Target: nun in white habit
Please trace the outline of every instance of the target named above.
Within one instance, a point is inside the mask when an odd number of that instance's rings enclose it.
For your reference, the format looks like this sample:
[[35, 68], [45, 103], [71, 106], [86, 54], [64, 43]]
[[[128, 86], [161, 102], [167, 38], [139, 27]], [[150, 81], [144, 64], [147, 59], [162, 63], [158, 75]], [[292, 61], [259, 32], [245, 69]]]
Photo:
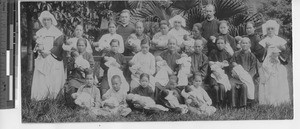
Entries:
[[43, 11], [38, 18], [43, 27], [36, 32], [37, 43], [38, 47], [37, 51], [39, 56], [35, 59], [34, 66], [34, 71], [32, 83], [31, 94], [31, 100], [42, 100], [46, 98], [55, 99], [61, 88], [62, 88], [65, 81], [64, 72], [64, 68], [62, 58], [62, 51], [63, 53], [62, 45], [65, 40], [63, 33], [57, 28], [56, 29], [57, 22], [53, 15], [48, 11]]

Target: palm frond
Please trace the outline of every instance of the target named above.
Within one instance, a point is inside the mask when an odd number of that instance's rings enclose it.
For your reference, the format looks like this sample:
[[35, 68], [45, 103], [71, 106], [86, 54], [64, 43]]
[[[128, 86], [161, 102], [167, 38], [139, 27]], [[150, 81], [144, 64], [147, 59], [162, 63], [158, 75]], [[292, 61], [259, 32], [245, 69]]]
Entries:
[[225, 19], [225, 20], [230, 17], [240, 13], [245, 13], [248, 9], [248, 8], [244, 2], [242, 1], [244, 0], [215, 0], [214, 4], [215, 6], [216, 12], [215, 16], [220, 19], [222, 20]]
[[192, 29], [192, 28], [195, 23], [200, 23], [205, 20], [205, 15], [203, 9], [204, 8], [200, 5], [199, 5], [197, 6], [196, 6], [192, 8], [187, 11], [187, 27], [188, 29]]
[[133, 9], [134, 11], [132, 12], [134, 12], [133, 16], [136, 17], [142, 18], [146, 20], [147, 21], [152, 21], [157, 22], [163, 20], [167, 20], [171, 17], [173, 12], [172, 9], [173, 8], [167, 8], [160, 3], [161, 2], [155, 1], [145, 1], [143, 4], [143, 5], [142, 9]]
[[244, 35], [246, 34], [245, 29], [246, 31], [246, 23], [250, 21], [254, 22], [255, 26], [256, 29], [257, 27], [257, 32], [260, 32], [261, 30], [260, 26], [262, 25], [264, 21], [263, 16], [261, 13], [257, 13], [253, 14], [238, 14], [230, 18], [229, 18], [228, 22], [230, 23], [229, 27], [229, 31], [232, 36], [240, 35]]

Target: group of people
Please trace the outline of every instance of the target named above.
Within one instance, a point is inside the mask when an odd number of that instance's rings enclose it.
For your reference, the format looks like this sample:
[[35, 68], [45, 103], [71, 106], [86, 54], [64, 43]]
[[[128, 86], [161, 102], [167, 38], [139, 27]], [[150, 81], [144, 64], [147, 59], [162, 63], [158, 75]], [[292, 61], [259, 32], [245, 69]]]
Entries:
[[[153, 35], [149, 35], [144, 32], [143, 22], [139, 21], [133, 25], [130, 21], [130, 14], [129, 10], [123, 10], [120, 15], [120, 26], [113, 21], [109, 21], [108, 26], [109, 33], [102, 36], [98, 42], [91, 43], [83, 37], [83, 27], [79, 24], [75, 30], [75, 37], [66, 41], [62, 32], [54, 26], [58, 24], [53, 15], [47, 11], [42, 12], [39, 19], [43, 26], [36, 34], [37, 44], [34, 51], [39, 53], [35, 61], [35, 67], [32, 86], [31, 99], [41, 100], [47, 97], [56, 98], [61, 89], [65, 89], [65, 95], [71, 97], [70, 102], [89, 109], [97, 115], [105, 115], [118, 114], [126, 117], [132, 110], [149, 112], [162, 111], [171, 111], [180, 113], [213, 114], [217, 109], [226, 107], [239, 108], [251, 107], [255, 103], [272, 105], [277, 106], [281, 104], [290, 102], [286, 66], [287, 60], [281, 53], [286, 51], [286, 41], [278, 36], [279, 24], [273, 20], [269, 20], [262, 26], [264, 38], [262, 39], [255, 32], [254, 22], [248, 22], [246, 26], [247, 35], [232, 37], [229, 33], [229, 26], [227, 21], [220, 21], [215, 18], [215, 8], [212, 4], [205, 7], [207, 19], [201, 23], [194, 24], [191, 32], [184, 29], [186, 25], [185, 20], [182, 16], [176, 15], [168, 21], [164, 20], [159, 22], [160, 31]], [[103, 70], [103, 76], [100, 82], [95, 81], [99, 78], [94, 75], [95, 60], [94, 62], [92, 47], [95, 47], [96, 52], [101, 53], [100, 66]], [[124, 55], [133, 57], [128, 62]], [[123, 71], [130, 71], [129, 78]]]

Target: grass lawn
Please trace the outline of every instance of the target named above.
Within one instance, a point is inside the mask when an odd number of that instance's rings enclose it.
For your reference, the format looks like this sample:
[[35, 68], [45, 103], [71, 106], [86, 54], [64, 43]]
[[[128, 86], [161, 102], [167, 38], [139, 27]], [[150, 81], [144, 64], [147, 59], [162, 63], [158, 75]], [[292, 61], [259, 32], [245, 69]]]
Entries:
[[32, 123], [40, 122], [44, 123], [63, 122], [116, 122], [140, 121], [188, 121], [211, 120], [274, 120], [293, 119], [293, 108], [292, 104], [286, 104], [276, 107], [263, 105], [257, 105], [252, 108], [246, 109], [229, 109], [231, 108], [218, 109], [213, 115], [209, 116], [205, 115], [201, 116], [189, 113], [185, 114], [180, 114], [169, 112], [160, 112], [152, 114], [146, 114], [142, 112], [135, 111], [131, 112], [128, 116], [124, 117], [118, 116], [102, 117], [104, 116], [95, 116], [91, 115], [84, 109], [77, 108], [73, 109], [62, 106], [58, 104], [52, 100], [45, 100], [39, 102], [23, 103], [22, 112], [22, 121], [28, 123], [34, 122]]

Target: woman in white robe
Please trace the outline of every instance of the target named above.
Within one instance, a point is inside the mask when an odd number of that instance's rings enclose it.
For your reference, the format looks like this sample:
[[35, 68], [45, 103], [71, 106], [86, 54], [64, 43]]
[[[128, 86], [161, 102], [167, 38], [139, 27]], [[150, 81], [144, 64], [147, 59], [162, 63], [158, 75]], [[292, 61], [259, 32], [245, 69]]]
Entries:
[[276, 36], [278, 35], [279, 25], [276, 21], [272, 20], [268, 20], [263, 26], [263, 33], [268, 35], [263, 40], [259, 42], [259, 44], [266, 48], [267, 52], [266, 51], [266, 56], [264, 60], [262, 65], [262, 69], [260, 75], [259, 97], [259, 103], [262, 104], [267, 104], [277, 106], [283, 103], [287, 103], [290, 102], [289, 92], [289, 88], [287, 76], [287, 71], [285, 66], [280, 63], [279, 58], [281, 58], [278, 54], [287, 48], [285, 46], [287, 42], [283, 38]]
[[61, 45], [63, 44], [58, 45], [55, 41], [58, 39], [62, 42], [61, 38], [63, 37], [63, 33], [57, 28], [55, 26], [57, 22], [52, 14], [48, 11], [41, 12], [40, 18], [38, 18], [44, 28], [39, 29], [36, 33], [38, 44], [42, 44], [43, 48], [39, 49], [38, 56], [35, 60], [35, 65], [32, 84], [31, 93], [31, 99], [36, 100], [42, 100], [48, 98], [55, 99], [62, 87], [65, 81], [64, 74], [64, 70], [62, 58], [61, 53], [62, 55], [62, 50]]

